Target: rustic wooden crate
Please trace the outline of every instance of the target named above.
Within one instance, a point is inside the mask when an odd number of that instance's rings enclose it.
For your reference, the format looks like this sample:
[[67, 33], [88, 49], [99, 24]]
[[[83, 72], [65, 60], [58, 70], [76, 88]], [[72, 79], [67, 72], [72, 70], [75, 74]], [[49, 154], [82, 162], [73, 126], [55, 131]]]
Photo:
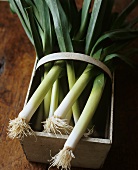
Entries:
[[[113, 121], [113, 110], [114, 88], [114, 83], [112, 83], [111, 105], [107, 118], [106, 123], [105, 137], [104, 138], [94, 137], [82, 138], [78, 144], [74, 152], [75, 158], [76, 159], [73, 159], [71, 163], [73, 167], [93, 168], [96, 169], [101, 168], [111, 147], [112, 143], [112, 139]], [[58, 153], [60, 149], [62, 149], [67, 137], [66, 135], [59, 135], [55, 136], [54, 134], [47, 134], [43, 132], [35, 132], [36, 136], [37, 137], [31, 136], [25, 137], [21, 142], [22, 147], [26, 156], [28, 160], [33, 162], [48, 163], [51, 158], [51, 156], [53, 156]], [[34, 85], [37, 86], [39, 82], [38, 73], [35, 72], [35, 68], [36, 66], [37, 60], [36, 60], [29, 87], [25, 103], [26, 103], [29, 97], [33, 92], [35, 88]]]

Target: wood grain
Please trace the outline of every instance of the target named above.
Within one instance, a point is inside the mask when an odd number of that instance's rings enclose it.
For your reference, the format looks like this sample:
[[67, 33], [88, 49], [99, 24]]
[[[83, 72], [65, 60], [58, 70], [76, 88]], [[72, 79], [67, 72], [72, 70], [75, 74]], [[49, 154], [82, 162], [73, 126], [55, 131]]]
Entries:
[[[45, 164], [35, 163], [28, 162], [18, 140], [11, 140], [7, 138], [7, 127], [9, 119], [16, 117], [21, 110], [23, 106], [34, 63], [35, 59], [35, 53], [33, 48], [25, 34], [23, 29], [16, 15], [14, 15], [10, 12], [8, 2], [0, 2], [0, 170], [43, 170], [47, 169], [49, 167]], [[113, 144], [111, 149], [108, 155], [102, 170], [138, 170], [138, 160], [137, 162], [138, 154], [138, 134], [137, 136], [138, 128], [138, 73], [133, 71], [128, 66], [124, 65], [117, 69], [116, 73], [115, 82], [115, 98], [114, 121], [114, 131]], [[118, 0], [115, 7], [119, 9], [129, 2], [128, 0], [122, 0], [121, 2]], [[136, 9], [135, 13], [131, 14], [131, 17], [138, 14]], [[83, 168], [71, 168], [74, 170], [85, 169]], [[137, 56], [134, 56], [137, 63], [138, 61]], [[137, 47], [137, 43], [133, 44]], [[54, 170], [55, 168], [51, 168]]]

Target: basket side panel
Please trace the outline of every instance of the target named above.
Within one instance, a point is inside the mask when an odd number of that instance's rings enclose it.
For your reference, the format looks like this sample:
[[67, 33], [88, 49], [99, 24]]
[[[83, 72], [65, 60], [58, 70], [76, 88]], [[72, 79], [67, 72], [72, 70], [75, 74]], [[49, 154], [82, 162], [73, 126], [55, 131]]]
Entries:
[[[58, 153], [60, 149], [62, 149], [66, 139], [60, 138], [56, 138], [44, 136], [37, 136], [37, 138], [33, 137], [26, 137], [22, 142], [22, 146], [27, 158], [29, 161], [45, 163], [49, 163], [48, 159], [49, 161], [51, 158], [50, 154], [51, 155], [53, 156]], [[110, 143], [101, 143], [81, 140], [74, 151], [75, 159], [72, 160], [72, 166], [77, 167], [90, 168], [94, 168], [96, 169], [101, 167], [106, 157], [111, 145]]]

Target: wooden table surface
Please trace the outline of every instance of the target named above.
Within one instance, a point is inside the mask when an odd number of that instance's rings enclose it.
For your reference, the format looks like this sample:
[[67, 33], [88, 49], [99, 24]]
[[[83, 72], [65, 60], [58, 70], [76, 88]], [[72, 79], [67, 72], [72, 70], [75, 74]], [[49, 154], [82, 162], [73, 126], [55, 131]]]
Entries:
[[[35, 59], [35, 53], [33, 48], [25, 34], [17, 16], [12, 14], [9, 9], [8, 2], [0, 2], [0, 170], [44, 170], [49, 167], [45, 164], [28, 162], [24, 154], [19, 141], [17, 140], [10, 140], [7, 136], [7, 127], [9, 119], [15, 118], [23, 107], [24, 102], [27, 90]], [[115, 85], [115, 100], [114, 117], [114, 121], [113, 144], [102, 169], [100, 170], [138, 170], [138, 74], [125, 65], [124, 65], [116, 70]], [[83, 169], [84, 168], [71, 168], [75, 170]], [[121, 4], [128, 2], [123, 0]], [[138, 62], [137, 55], [135, 61]]]

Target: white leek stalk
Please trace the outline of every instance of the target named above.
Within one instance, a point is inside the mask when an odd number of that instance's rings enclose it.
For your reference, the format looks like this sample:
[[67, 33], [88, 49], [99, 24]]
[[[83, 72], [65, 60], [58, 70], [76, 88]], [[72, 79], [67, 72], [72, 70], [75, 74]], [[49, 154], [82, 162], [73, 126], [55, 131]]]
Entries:
[[99, 74], [101, 75], [97, 76], [94, 82], [92, 90], [87, 102], [81, 115], [78, 121], [68, 138], [64, 145], [64, 148], [56, 155], [51, 159], [51, 166], [57, 166], [58, 168], [61, 167], [61, 169], [65, 169], [66, 170], [70, 169], [71, 165], [70, 161], [71, 163], [72, 158], [75, 158], [73, 151], [78, 143], [80, 139], [81, 139], [85, 132], [96, 110], [102, 95], [105, 84], [105, 78], [104, 74]]
[[38, 87], [26, 105], [23, 109], [19, 114], [18, 117], [13, 120], [10, 120], [8, 128], [8, 136], [13, 139], [16, 138], [22, 139], [25, 136], [29, 135], [34, 134], [33, 130], [31, 128], [28, 124], [31, 118], [38, 107], [40, 105], [46, 94], [49, 90], [51, 86], [59, 76], [63, 68], [63, 63], [62, 61], [60, 62], [61, 61], [57, 62], [56, 63], [52, 68], [44, 79]]
[[62, 102], [57, 109], [54, 114], [54, 115], [58, 117], [63, 118], [65, 117], [68, 111], [72, 106], [80, 95], [92, 77], [91, 74], [92, 76], [92, 70], [93, 66], [92, 65], [88, 65], [86, 69], [85, 69], [83, 73], [76, 82], [72, 88], [65, 97]]

